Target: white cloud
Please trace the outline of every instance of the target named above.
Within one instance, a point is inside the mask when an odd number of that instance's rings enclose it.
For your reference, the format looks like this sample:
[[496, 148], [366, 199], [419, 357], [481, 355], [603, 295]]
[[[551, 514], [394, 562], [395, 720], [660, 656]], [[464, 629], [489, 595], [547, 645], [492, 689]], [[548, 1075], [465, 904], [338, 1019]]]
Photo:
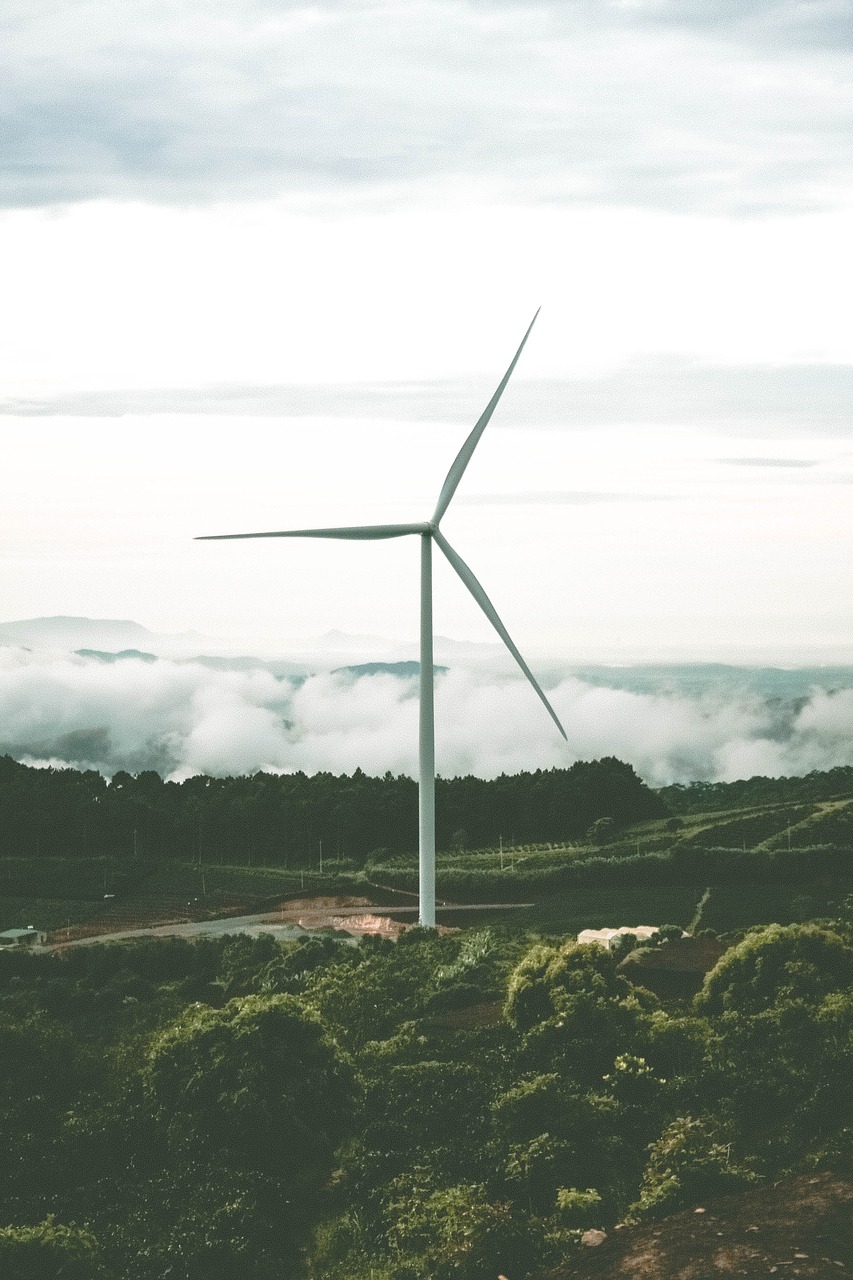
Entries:
[[[6, 399], [43, 400], [56, 413], [88, 399], [95, 413], [181, 411], [181, 388], [201, 388], [208, 412], [234, 388], [253, 388], [242, 410], [252, 415], [265, 395], [271, 409], [314, 415], [425, 417], [457, 421], [481, 411], [539, 302], [542, 312], [496, 419], [523, 393], [524, 417], [538, 422], [673, 421], [682, 402], [687, 420], [813, 424], [840, 419], [853, 348], [846, 308], [853, 281], [846, 214], [744, 221], [613, 210], [489, 207], [408, 210], [343, 217], [293, 214], [275, 202], [199, 211], [101, 203], [52, 214], [40, 210], [0, 214], [0, 263], [4, 284], [0, 345]], [[374, 397], [364, 383], [448, 383], [439, 393], [381, 387]], [[540, 380], [527, 394], [520, 391], [527, 379]]]
[[[0, 751], [28, 761], [46, 761], [105, 771], [153, 769], [179, 779], [194, 773], [223, 774], [289, 770], [417, 774], [417, 681], [385, 673], [362, 676], [333, 671], [299, 682], [275, 678], [268, 670], [220, 671], [193, 662], [125, 660], [113, 663], [78, 657], [0, 648]], [[565, 747], [525, 681], [459, 666], [438, 679], [436, 692], [437, 768], [445, 776], [471, 773], [486, 777], [538, 768], [565, 767], [574, 760], [613, 755], [628, 761], [653, 785], [703, 778], [726, 781], [758, 773], [794, 775], [853, 762], [853, 687], [831, 691], [816, 685], [805, 699], [783, 700], [720, 681], [692, 694], [664, 688], [646, 692], [591, 683], [576, 676], [566, 676], [548, 690], [569, 735]]]
[[741, 212], [829, 207], [849, 200], [851, 101], [843, 6], [794, 3], [759, 4], [465, 3], [455, 0], [299, 4], [252, 0], [150, 0], [130, 7], [115, 0], [72, 0], [62, 5], [19, 0], [5, 6], [0, 108], [7, 119], [0, 200], [22, 206], [101, 197], [187, 202], [297, 194], [322, 199], [483, 196]]

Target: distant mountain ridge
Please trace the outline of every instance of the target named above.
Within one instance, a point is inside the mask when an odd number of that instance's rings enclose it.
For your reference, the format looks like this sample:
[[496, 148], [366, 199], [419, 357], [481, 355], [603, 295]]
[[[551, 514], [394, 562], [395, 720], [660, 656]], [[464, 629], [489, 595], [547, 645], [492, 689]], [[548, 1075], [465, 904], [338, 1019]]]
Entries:
[[116, 652], [82, 648], [74, 651], [79, 657], [91, 658], [111, 664], [119, 661], [135, 659], [146, 662], [154, 662], [158, 660], [157, 655], [137, 649], [124, 649]]
[[[332, 671], [355, 678], [383, 673], [410, 680], [419, 673], [413, 645], [377, 636], [357, 636], [334, 630], [308, 640], [282, 640], [280, 651], [263, 644], [264, 656], [233, 648], [233, 644], [194, 632], [168, 634], [155, 632], [132, 619], [95, 619], [82, 616], [57, 615], [0, 623], [0, 646], [18, 646], [30, 650], [65, 651], [92, 661], [112, 664], [133, 660], [151, 662], [160, 657], [199, 663], [215, 670], [245, 671], [264, 670], [275, 676], [300, 682], [315, 673]], [[829, 693], [853, 688], [853, 665], [754, 665], [713, 662], [641, 662], [618, 665], [544, 659], [536, 665], [549, 687], [569, 677], [594, 686], [643, 694], [695, 698], [699, 697], [754, 696], [776, 705], [790, 717], [817, 687]], [[436, 670], [444, 672], [451, 668], [492, 667], [497, 647], [436, 636]]]
[[146, 627], [131, 620], [91, 619], [86, 617], [61, 615], [50, 617], [43, 617], [0, 623], [0, 641], [7, 644], [12, 643], [27, 647], [43, 647], [77, 649], [85, 648], [115, 651], [141, 647], [153, 637], [153, 633]]
[[130, 619], [94, 619], [82, 616], [59, 615], [51, 617], [41, 617], [0, 623], [0, 644], [39, 649], [56, 649], [74, 651], [87, 650], [113, 654], [130, 650], [149, 652], [161, 645], [186, 645], [196, 641], [202, 642], [205, 638], [193, 632], [171, 635], [159, 634]]
[[[351, 665], [334, 669], [333, 674], [344, 674], [349, 675], [356, 679], [366, 676], [372, 676], [380, 674], [387, 674], [402, 679], [410, 679], [420, 676], [420, 662], [413, 661], [383, 662], [374, 662]], [[435, 664], [432, 671], [437, 674], [445, 674], [449, 667]]]

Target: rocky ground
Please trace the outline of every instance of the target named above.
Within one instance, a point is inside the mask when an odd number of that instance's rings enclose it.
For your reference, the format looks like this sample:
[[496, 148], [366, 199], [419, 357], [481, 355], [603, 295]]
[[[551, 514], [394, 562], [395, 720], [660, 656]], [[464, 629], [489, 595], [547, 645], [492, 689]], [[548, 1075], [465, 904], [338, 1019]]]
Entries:
[[579, 1256], [539, 1280], [665, 1280], [718, 1280], [722, 1277], [774, 1277], [779, 1280], [796, 1277], [806, 1280], [841, 1280], [853, 1276], [853, 1177], [825, 1173], [792, 1177], [701, 1205], [647, 1225], [615, 1229], [601, 1243], [582, 1246]]

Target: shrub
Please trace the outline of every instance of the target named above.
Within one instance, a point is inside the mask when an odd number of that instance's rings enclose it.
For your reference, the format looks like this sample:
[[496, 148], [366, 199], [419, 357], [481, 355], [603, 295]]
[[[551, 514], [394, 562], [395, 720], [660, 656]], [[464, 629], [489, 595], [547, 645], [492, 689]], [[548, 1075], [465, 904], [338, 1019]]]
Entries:
[[398, 1195], [391, 1208], [394, 1224], [388, 1236], [395, 1259], [392, 1273], [396, 1280], [478, 1280], [500, 1274], [524, 1276], [535, 1261], [538, 1248], [536, 1234], [528, 1220], [505, 1203], [489, 1202], [484, 1186], [463, 1184], [425, 1194], [410, 1189], [402, 1178], [398, 1186]]
[[853, 981], [853, 949], [838, 935], [828, 929], [814, 925], [792, 925], [784, 927], [775, 924], [748, 934], [737, 946], [730, 948], [706, 976], [702, 990], [696, 998], [698, 1007], [707, 1013], [717, 1014], [729, 1011], [758, 1014], [770, 1004], [791, 1000], [819, 1002], [829, 992], [846, 989]]
[[0, 1229], [0, 1274], [20, 1280], [94, 1280], [107, 1276], [102, 1267], [98, 1242], [90, 1232], [73, 1225], [57, 1224], [52, 1216], [35, 1226], [8, 1226]]
[[562, 1225], [574, 1228], [585, 1228], [593, 1225], [599, 1220], [597, 1216], [601, 1212], [602, 1199], [598, 1191], [592, 1188], [581, 1190], [574, 1188], [560, 1188], [557, 1193], [556, 1202], [558, 1215]]
[[731, 1147], [715, 1133], [713, 1121], [706, 1117], [695, 1119], [688, 1116], [678, 1118], [666, 1127], [660, 1137], [650, 1148], [650, 1158], [644, 1172], [639, 1200], [631, 1207], [630, 1214], [633, 1218], [663, 1215], [704, 1198], [725, 1194], [757, 1181], [757, 1175], [746, 1166], [735, 1164], [731, 1158]]

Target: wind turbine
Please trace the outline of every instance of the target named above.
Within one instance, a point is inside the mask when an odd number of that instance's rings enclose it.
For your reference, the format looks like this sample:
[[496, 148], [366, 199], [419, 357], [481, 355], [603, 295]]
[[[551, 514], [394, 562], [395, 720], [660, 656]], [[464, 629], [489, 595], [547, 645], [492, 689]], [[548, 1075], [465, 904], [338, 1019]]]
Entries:
[[439, 527], [477, 445], [508, 383], [538, 315], [537, 310], [507, 370], [487, 406], [463, 445], [447, 473], [433, 516], [428, 522], [217, 535], [208, 535], [196, 540], [217, 540], [263, 538], [325, 538], [349, 540], [381, 540], [419, 534], [421, 542], [419, 761], [419, 923], [425, 927], [435, 927], [435, 772], [433, 630], [432, 609], [432, 545], [434, 541], [482, 609], [538, 695], [565, 740], [566, 734], [554, 710], [510, 636], [483, 588], [469, 567], [449, 544]]

